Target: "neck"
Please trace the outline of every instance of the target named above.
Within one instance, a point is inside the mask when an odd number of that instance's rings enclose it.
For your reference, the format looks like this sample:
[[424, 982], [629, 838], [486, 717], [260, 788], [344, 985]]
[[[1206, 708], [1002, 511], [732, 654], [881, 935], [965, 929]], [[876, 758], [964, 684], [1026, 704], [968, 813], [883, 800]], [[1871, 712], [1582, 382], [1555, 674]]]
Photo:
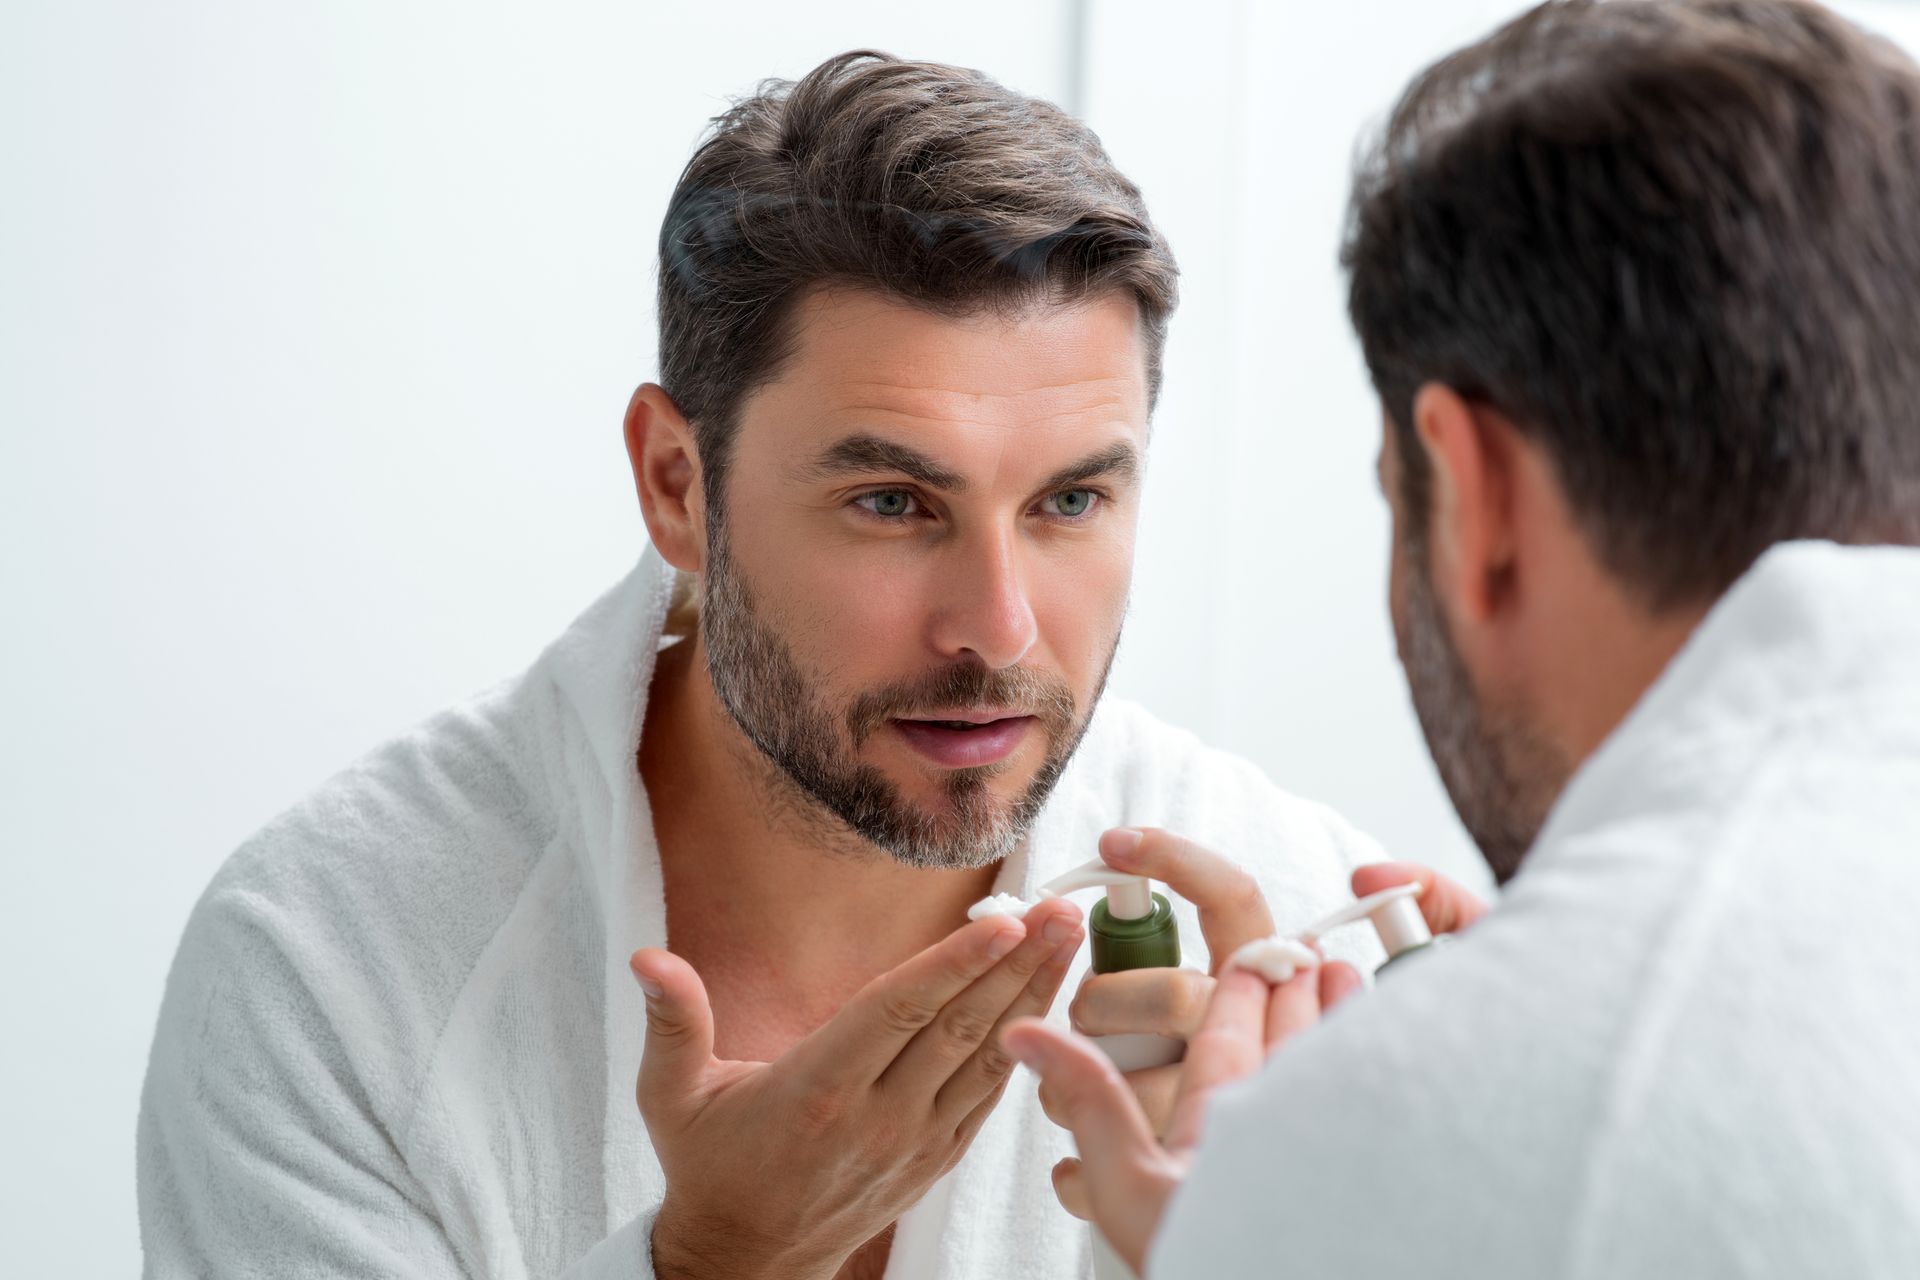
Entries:
[[1553, 620], [1552, 634], [1543, 646], [1536, 682], [1544, 724], [1576, 770], [1613, 733], [1671, 662], [1711, 607], [1712, 601], [1654, 613], [1596, 568], [1583, 590], [1567, 592], [1546, 615]]
[[650, 691], [639, 761], [660, 846], [674, 951], [697, 948], [727, 967], [777, 961], [778, 971], [796, 975], [837, 975], [853, 987], [919, 951], [965, 922], [965, 907], [990, 891], [996, 867], [956, 871], [909, 868], [861, 839], [803, 794], [746, 738], [722, 705], [711, 682], [699, 632], [661, 652]]

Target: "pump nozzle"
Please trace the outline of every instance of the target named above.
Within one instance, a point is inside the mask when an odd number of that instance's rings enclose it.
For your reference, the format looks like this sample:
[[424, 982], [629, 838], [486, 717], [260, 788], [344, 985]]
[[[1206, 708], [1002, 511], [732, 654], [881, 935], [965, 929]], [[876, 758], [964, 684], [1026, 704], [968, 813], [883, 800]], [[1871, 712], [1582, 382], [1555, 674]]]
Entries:
[[1038, 888], [1037, 898], [1055, 897], [1090, 888], [1105, 887], [1105, 900], [1095, 904], [1088, 917], [1093, 973], [1102, 974], [1127, 969], [1153, 967], [1177, 967], [1180, 962], [1179, 936], [1170, 902], [1165, 896], [1153, 893], [1150, 878], [1117, 871], [1097, 859], [1075, 867]]
[[1094, 887], [1107, 887], [1106, 903], [1108, 911], [1115, 920], [1143, 919], [1155, 914], [1150, 878], [1116, 871], [1101, 860], [1095, 859], [1070, 870], [1039, 887], [1036, 894], [1040, 899], [1055, 897]]
[[1388, 964], [1403, 954], [1431, 944], [1433, 937], [1415, 901], [1423, 891], [1423, 886], [1416, 882], [1392, 887], [1361, 899], [1319, 921], [1298, 936], [1311, 942], [1336, 928], [1367, 918], [1372, 923], [1387, 954]]

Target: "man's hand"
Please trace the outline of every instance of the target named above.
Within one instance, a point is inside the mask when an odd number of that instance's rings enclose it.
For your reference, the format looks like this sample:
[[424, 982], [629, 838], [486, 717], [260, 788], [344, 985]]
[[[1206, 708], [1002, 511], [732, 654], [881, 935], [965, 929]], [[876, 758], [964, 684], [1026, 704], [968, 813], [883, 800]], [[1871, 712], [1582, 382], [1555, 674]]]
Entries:
[[1142, 1272], [1147, 1251], [1169, 1200], [1188, 1167], [1213, 1090], [1256, 1071], [1264, 1057], [1361, 985], [1358, 974], [1344, 963], [1304, 967], [1288, 982], [1271, 988], [1258, 974], [1236, 968], [1219, 977], [1201, 1029], [1191, 1038], [1164, 1139], [1157, 1139], [1149, 1120], [1123, 1077], [1090, 1040], [1056, 1030], [1036, 1019], [1022, 1019], [1002, 1036], [1009, 1051], [1037, 1074], [1054, 1100], [1054, 1112], [1073, 1133], [1082, 1158], [1067, 1186], [1070, 1210], [1092, 1221], [1136, 1274]]
[[1430, 931], [1437, 936], [1464, 931], [1487, 912], [1487, 906], [1470, 891], [1423, 865], [1405, 862], [1386, 862], [1359, 866], [1351, 876], [1351, 887], [1357, 899], [1402, 884], [1419, 882], [1424, 888], [1417, 901]]
[[[1039, 1076], [1049, 1115], [1072, 1130], [1082, 1158], [1056, 1166], [1055, 1184], [1070, 1211], [1095, 1223], [1109, 1242], [1138, 1274], [1167, 1204], [1191, 1160], [1214, 1089], [1256, 1071], [1268, 1055], [1362, 985], [1358, 973], [1338, 962], [1301, 969], [1290, 981], [1273, 987], [1249, 970], [1232, 970], [1218, 977], [1200, 1030], [1192, 1035], [1166, 1123], [1156, 1127], [1129, 1084], [1094, 1045], [1077, 1035], [1063, 1034], [1032, 1018], [1011, 1025], [1003, 1037], [1008, 1049]], [[1429, 869], [1409, 863], [1387, 863], [1358, 868], [1351, 881], [1356, 897], [1415, 880], [1427, 886], [1418, 901], [1434, 934], [1460, 932], [1485, 914], [1486, 908], [1473, 894]]]
[[832, 1277], [848, 1256], [899, 1218], [961, 1156], [1002, 1092], [1012, 1064], [999, 1033], [1013, 1018], [1042, 1015], [1050, 1005], [1084, 933], [1077, 907], [1057, 899], [1035, 906], [1024, 922], [998, 916], [974, 922], [864, 987], [836, 1016], [771, 1064], [716, 1059], [713, 1018], [703, 984], [685, 960], [654, 948], [634, 953], [631, 966], [647, 995], [648, 1031], [637, 1087], [639, 1105], [666, 1175], [667, 1194], [652, 1235], [654, 1266], [662, 1280]]
[[[1187, 969], [1142, 969], [1088, 977], [1081, 985], [1069, 1009], [1073, 1029], [1086, 1036], [1145, 1032], [1188, 1041], [1201, 1030], [1221, 966], [1244, 943], [1273, 934], [1271, 913], [1256, 881], [1243, 867], [1199, 845], [1164, 830], [1121, 828], [1105, 832], [1098, 848], [1103, 860], [1116, 869], [1141, 874], [1163, 882], [1195, 906], [1212, 964], [1209, 974]], [[1156, 1137], [1166, 1135], [1184, 1066], [1178, 1063], [1123, 1074]], [[1061, 1203], [1076, 1216], [1086, 1217], [1077, 1160], [1064, 1160], [1054, 1170], [1054, 1186]], [[1049, 1117], [1065, 1127], [1066, 1121], [1051, 1090], [1043, 1085], [1039, 1098]]]

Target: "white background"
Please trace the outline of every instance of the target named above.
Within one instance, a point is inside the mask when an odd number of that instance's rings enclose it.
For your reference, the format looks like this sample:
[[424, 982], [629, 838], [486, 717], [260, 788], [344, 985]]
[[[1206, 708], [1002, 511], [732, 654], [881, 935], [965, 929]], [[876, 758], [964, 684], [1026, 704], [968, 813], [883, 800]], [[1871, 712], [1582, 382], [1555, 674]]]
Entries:
[[[1113, 689], [1256, 759], [1287, 787], [1332, 802], [1394, 850], [1478, 880], [1480, 871], [1444, 802], [1407, 707], [1383, 607], [1386, 517], [1371, 480], [1377, 414], [1345, 322], [1334, 256], [1352, 147], [1413, 69], [1515, 9], [1471, 0], [1382, 0], [1344, 5], [977, 0], [964, 9], [887, 3], [666, 5], [590, 0], [532, 5], [14, 0], [0, 26], [0, 787], [1, 1188], [9, 1275], [109, 1276], [138, 1269], [132, 1154], [137, 1095], [166, 967], [188, 908], [228, 849], [325, 775], [420, 716], [521, 667], [634, 558], [643, 538], [620, 442], [620, 414], [632, 385], [653, 376], [652, 246], [667, 195], [705, 120], [763, 75], [795, 76], [829, 54], [858, 45], [986, 68], [1009, 85], [1081, 107], [1146, 193], [1186, 270], [1156, 435], [1131, 624]], [[1851, 5], [1916, 44], [1912, 8]]]

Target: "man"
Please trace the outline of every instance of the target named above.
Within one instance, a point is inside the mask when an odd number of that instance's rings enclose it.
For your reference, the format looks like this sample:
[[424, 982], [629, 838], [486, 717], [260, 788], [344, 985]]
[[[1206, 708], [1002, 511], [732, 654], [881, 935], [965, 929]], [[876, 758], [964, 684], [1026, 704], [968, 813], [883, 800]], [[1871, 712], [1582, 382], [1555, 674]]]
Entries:
[[[634, 394], [625, 436], [654, 551], [522, 677], [380, 750], [264, 831], [224, 867], [188, 925], [156, 1035], [139, 1136], [147, 1274], [641, 1277], [1068, 1276], [1087, 1270], [1088, 1232], [1031, 1186], [1068, 1147], [1026, 1088], [1001, 1101], [1011, 1065], [996, 1035], [1083, 970], [1079, 908], [1063, 901], [969, 924], [967, 906], [995, 890], [1020, 894], [1106, 846], [1138, 845], [1165, 860], [1196, 960], [1314, 916], [1374, 848], [1337, 819], [1125, 705], [1098, 705], [1126, 605], [1148, 424], [1176, 271], [1136, 192], [1078, 122], [968, 71], [850, 54], [728, 111], [681, 176], [660, 236], [661, 381]], [[1080, 987], [1073, 1020], [1089, 1032], [1192, 1032], [1212, 982], [1198, 970], [1108, 975]], [[1141, 826], [1172, 823], [1242, 855], [1245, 870]], [[1132, 1079], [1151, 1114], [1168, 1109], [1178, 1067]]]
[[[1920, 1028], [1910, 975], [1920, 952], [1920, 443], [1920, 72], [1905, 57], [1816, 6], [1783, 0], [1547, 4], [1417, 78], [1357, 182], [1347, 247], [1352, 312], [1385, 412], [1381, 481], [1393, 508], [1392, 611], [1414, 703], [1454, 803], [1508, 892], [1463, 938], [1407, 960], [1316, 1028], [1320, 1009], [1353, 988], [1339, 965], [1315, 966], [1274, 987], [1238, 970], [1220, 986], [1165, 1147], [1086, 1048], [1031, 1024], [1008, 1035], [1075, 1129], [1085, 1158], [1079, 1203], [1152, 1278], [1264, 1275], [1697, 1276], [1920, 1276]], [[1425, 913], [1441, 932], [1472, 924], [1480, 907], [1430, 874]], [[1285, 1041], [1257, 1083], [1207, 1096]], [[1363, 893], [1421, 872], [1371, 867], [1354, 878]]]

